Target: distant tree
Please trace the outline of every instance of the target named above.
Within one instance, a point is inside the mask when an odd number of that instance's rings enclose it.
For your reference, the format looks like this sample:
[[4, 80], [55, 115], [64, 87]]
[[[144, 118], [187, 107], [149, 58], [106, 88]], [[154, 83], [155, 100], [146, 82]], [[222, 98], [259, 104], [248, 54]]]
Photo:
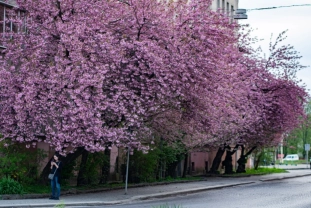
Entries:
[[[245, 99], [251, 102], [246, 104], [253, 110], [250, 115], [245, 111], [242, 117], [249, 116], [253, 118], [236, 134], [240, 138], [224, 141], [225, 144], [235, 144], [246, 145], [251, 151], [241, 155], [240, 162], [239, 172], [244, 172], [246, 166], [242, 164], [246, 161], [246, 157], [251, 154], [256, 147], [268, 147], [277, 145], [282, 140], [282, 135], [289, 132], [301, 124], [302, 120], [305, 116], [303, 107], [307, 97], [307, 93], [303, 88], [299, 86], [299, 81], [295, 79], [296, 71], [304, 67], [299, 62], [300, 57], [291, 45], [283, 46], [279, 46], [284, 39], [285, 31], [279, 35], [274, 44], [270, 43], [270, 54], [268, 59], [262, 59], [248, 43], [252, 40], [247, 36], [241, 35], [242, 40], [240, 50], [245, 56], [242, 63], [247, 68], [246, 72], [253, 72], [248, 76], [259, 76], [252, 80], [249, 92]], [[212, 172], [218, 169], [223, 152], [223, 148], [220, 148], [213, 166]], [[234, 135], [230, 137], [235, 138]]]
[[311, 102], [309, 101], [305, 106], [306, 117], [301, 119], [304, 121], [296, 128], [292, 130], [289, 134], [286, 135], [285, 140], [285, 146], [284, 150], [285, 154], [297, 153], [301, 153], [304, 159], [306, 155], [305, 146], [305, 144], [310, 144], [311, 142]]

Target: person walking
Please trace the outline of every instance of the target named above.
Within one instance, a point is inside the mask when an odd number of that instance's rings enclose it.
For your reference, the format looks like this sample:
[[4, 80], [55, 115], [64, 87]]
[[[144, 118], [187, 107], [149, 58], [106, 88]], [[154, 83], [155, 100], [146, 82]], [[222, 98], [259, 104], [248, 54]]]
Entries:
[[59, 155], [54, 154], [53, 159], [51, 162], [51, 173], [55, 175], [54, 176], [52, 180], [51, 178], [51, 184], [52, 194], [50, 198], [48, 199], [59, 200], [60, 194], [60, 189], [61, 189], [60, 185], [61, 177], [62, 163], [59, 159]]

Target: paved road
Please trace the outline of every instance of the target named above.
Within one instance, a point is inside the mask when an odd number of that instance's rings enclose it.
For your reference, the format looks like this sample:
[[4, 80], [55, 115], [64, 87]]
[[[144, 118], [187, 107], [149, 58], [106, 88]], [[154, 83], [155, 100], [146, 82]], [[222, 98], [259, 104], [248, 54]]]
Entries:
[[170, 197], [162, 199], [157, 199], [140, 202], [133, 202], [129, 204], [106, 206], [98, 206], [104, 208], [151, 208], [166, 204], [174, 206], [180, 205], [184, 208], [211, 208], [215, 207], [220, 208], [291, 208], [311, 208], [311, 176], [303, 177], [290, 179], [265, 182], [258, 182], [247, 185], [214, 190], [191, 194], [187, 194], [180, 196]]

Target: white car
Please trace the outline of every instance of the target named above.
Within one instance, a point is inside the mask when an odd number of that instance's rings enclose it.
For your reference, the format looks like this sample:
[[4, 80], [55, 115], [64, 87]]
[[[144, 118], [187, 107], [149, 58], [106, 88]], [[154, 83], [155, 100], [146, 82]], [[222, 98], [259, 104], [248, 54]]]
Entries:
[[299, 159], [299, 158], [298, 154], [290, 154], [286, 156], [283, 160], [284, 161], [298, 161]]

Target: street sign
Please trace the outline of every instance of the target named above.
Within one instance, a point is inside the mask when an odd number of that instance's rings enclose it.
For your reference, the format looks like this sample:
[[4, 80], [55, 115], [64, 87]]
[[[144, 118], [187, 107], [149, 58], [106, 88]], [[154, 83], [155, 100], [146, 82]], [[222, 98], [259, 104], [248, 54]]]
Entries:
[[246, 13], [248, 11], [245, 9], [237, 9], [235, 12], [235, 14], [233, 16], [234, 19], [248, 19], [248, 17]]
[[232, 18], [237, 19], [248, 19], [248, 16], [245, 14], [236, 14], [232, 16], [234, 17]]
[[246, 9], [238, 9], [234, 12], [237, 14], [245, 14], [247, 12]]

